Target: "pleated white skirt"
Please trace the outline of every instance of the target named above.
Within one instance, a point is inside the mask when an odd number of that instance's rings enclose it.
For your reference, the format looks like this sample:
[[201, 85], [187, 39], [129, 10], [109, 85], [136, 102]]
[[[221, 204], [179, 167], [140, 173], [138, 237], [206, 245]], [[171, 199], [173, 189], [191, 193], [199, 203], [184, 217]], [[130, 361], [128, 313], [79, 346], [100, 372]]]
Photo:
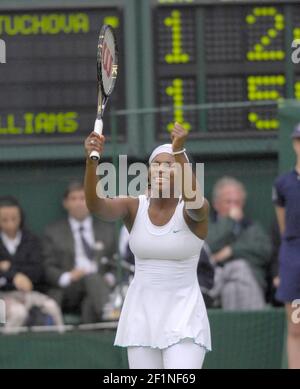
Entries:
[[207, 351], [211, 350], [211, 342], [210, 329], [206, 309], [199, 286], [196, 272], [199, 256], [183, 260], [168, 260], [136, 259], [134, 278], [128, 290], [122, 310], [119, 322], [114, 345], [125, 347], [134, 346], [145, 346], [162, 349], [174, 344], [185, 338], [191, 338], [196, 343], [204, 347]]

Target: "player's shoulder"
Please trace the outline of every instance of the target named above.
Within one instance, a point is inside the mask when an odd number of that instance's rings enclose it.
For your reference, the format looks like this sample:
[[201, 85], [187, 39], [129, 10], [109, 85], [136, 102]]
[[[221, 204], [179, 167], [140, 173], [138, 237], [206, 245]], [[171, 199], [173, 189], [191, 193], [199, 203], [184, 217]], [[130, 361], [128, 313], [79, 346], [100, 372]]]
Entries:
[[139, 202], [139, 198], [140, 196], [135, 197], [131, 196], [119, 196], [115, 198], [118, 199], [116, 200], [124, 203], [130, 206], [133, 205], [138, 204]]
[[133, 196], [129, 196], [127, 197], [126, 198], [126, 203], [130, 210], [134, 212], [134, 214], [137, 210], [139, 206], [139, 204], [141, 200], [141, 196], [131, 197]]
[[126, 196], [128, 197], [124, 197], [121, 199], [125, 202], [127, 209], [127, 213], [123, 221], [127, 227], [128, 231], [130, 231], [133, 225], [139, 208], [140, 200], [140, 196], [136, 197], [130, 196]]
[[124, 196], [120, 195], [113, 198], [113, 199], [118, 205], [123, 207], [125, 206], [127, 210], [128, 210], [130, 214], [135, 213], [138, 208], [139, 204], [139, 195], [138, 197], [128, 196]]

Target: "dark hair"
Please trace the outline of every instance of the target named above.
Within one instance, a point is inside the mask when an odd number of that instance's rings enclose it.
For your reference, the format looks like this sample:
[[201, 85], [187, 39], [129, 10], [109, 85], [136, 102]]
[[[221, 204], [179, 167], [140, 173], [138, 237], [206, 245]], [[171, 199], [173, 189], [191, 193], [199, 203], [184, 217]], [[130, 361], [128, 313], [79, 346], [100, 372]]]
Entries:
[[84, 190], [84, 186], [82, 182], [78, 181], [73, 181], [71, 182], [70, 182], [65, 190], [63, 197], [64, 199], [68, 198], [69, 194], [75, 191], [79, 191]]
[[4, 207], [15, 207], [19, 209], [21, 220], [20, 225], [20, 229], [24, 229], [25, 223], [25, 219], [24, 212], [20, 204], [16, 198], [12, 196], [4, 196], [0, 197], [0, 209]]

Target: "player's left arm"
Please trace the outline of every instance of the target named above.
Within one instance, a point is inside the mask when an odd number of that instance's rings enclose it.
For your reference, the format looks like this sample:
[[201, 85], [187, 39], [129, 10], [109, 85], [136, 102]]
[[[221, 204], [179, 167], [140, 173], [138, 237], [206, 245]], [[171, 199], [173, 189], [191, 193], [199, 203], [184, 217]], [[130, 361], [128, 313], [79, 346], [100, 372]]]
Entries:
[[[181, 174], [181, 178], [180, 182], [183, 201], [185, 202], [184, 211], [184, 217], [191, 230], [199, 237], [203, 240], [207, 235], [208, 230], [209, 208], [209, 202], [204, 198], [202, 190], [196, 176], [191, 167], [185, 153], [174, 154], [175, 161], [178, 165], [179, 174]], [[174, 129], [172, 131], [171, 135], [173, 152], [183, 151], [188, 132], [178, 123], [175, 123]]]

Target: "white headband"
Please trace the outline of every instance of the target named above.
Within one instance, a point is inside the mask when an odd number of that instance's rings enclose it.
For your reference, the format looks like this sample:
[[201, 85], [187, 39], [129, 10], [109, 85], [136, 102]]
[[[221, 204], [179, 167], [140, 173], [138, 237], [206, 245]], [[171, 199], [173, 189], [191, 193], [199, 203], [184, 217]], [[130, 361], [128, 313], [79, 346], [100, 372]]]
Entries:
[[172, 155], [173, 150], [172, 148], [172, 144], [164, 144], [155, 148], [151, 154], [149, 158], [149, 165], [154, 160], [157, 155], [163, 153], [167, 153]]
[[[167, 153], [173, 155], [173, 153], [172, 144], [164, 144], [155, 148], [152, 152], [148, 161], [150, 165], [153, 160], [154, 160], [156, 156], [162, 153]], [[184, 151], [184, 154], [188, 162], [189, 162], [189, 160], [186, 153]]]

